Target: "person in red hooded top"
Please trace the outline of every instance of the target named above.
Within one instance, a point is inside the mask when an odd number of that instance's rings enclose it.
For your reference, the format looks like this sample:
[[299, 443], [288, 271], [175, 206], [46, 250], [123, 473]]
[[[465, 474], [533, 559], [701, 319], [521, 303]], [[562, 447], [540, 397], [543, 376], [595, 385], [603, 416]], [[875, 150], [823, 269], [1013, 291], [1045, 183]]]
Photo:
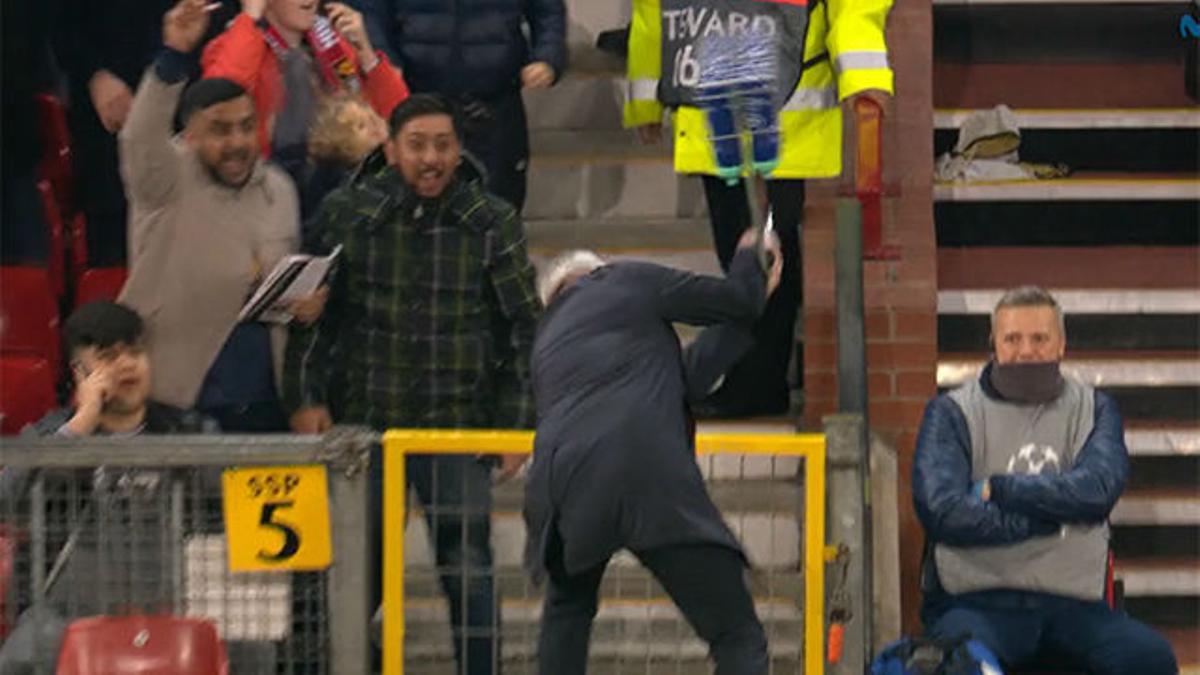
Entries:
[[226, 31], [207, 45], [201, 58], [205, 78], [220, 77], [239, 83], [252, 94], [258, 114], [258, 135], [264, 156], [271, 157], [293, 176], [299, 186], [303, 184], [308, 130], [321, 96], [336, 92], [359, 92], [378, 114], [386, 119], [394, 107], [408, 96], [409, 90], [399, 70], [392, 65], [384, 53], [372, 47], [361, 15], [346, 5], [334, 2], [322, 3], [317, 0], [242, 0], [242, 12], [232, 21]]

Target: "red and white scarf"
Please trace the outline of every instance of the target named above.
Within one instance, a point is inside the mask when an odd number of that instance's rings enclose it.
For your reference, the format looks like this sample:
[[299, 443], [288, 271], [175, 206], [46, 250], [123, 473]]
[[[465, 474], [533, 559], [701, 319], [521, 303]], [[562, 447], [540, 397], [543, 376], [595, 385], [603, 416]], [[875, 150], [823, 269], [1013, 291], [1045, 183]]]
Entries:
[[[323, 86], [328, 90], [337, 91], [345, 88], [352, 92], [360, 92], [361, 85], [355, 60], [328, 19], [319, 15], [315, 19], [313, 27], [304, 34], [320, 72]], [[276, 28], [268, 23], [263, 32], [266, 41], [281, 62], [289, 47]]]

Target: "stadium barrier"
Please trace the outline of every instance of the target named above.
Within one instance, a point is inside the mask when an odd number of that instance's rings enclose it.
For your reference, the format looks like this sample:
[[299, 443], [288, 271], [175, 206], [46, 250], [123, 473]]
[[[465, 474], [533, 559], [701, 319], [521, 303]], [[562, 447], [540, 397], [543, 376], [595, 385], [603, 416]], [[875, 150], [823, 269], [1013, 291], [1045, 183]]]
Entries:
[[[824, 673], [825, 565], [832, 550], [825, 545], [826, 501], [825, 438], [823, 434], [697, 433], [697, 458], [714, 500], [745, 545], [753, 566], [749, 577], [758, 612], [768, 633], [772, 673]], [[393, 430], [385, 433], [383, 443], [384, 494], [383, 675], [419, 675], [457, 672], [439, 574], [430, 552], [428, 530], [447, 516], [467, 518], [470, 511], [456, 504], [441, 514], [435, 497], [422, 518], [407, 518], [406, 468], [411, 457], [451, 458], [532, 452], [533, 433], [514, 431]], [[618, 554], [607, 567], [589, 658], [589, 673], [710, 673], [706, 648], [680, 618], [655, 581], [626, 554]], [[520, 563], [525, 534], [520, 516], [522, 487], [517, 479], [493, 490], [491, 537], [495, 554], [491, 565], [457, 565], [454, 573], [492, 575], [499, 620], [490, 629], [492, 665], [477, 670], [466, 663], [466, 672], [495, 672], [501, 664], [505, 673], [536, 672], [536, 645], [541, 593], [529, 583]], [[472, 634], [464, 618], [459, 634], [463, 652]], [[469, 527], [463, 524], [456, 536], [469, 536]]]
[[[177, 659], [167, 671], [186, 674], [199, 659], [214, 664], [218, 656], [195, 651], [221, 649], [232, 673], [367, 675], [369, 671], [369, 615], [367, 581], [367, 480], [370, 449], [379, 435], [339, 428], [325, 436], [186, 436], [5, 439], [0, 451], [0, 546], [10, 564], [0, 565], [1, 582], [0, 663], [23, 652], [40, 655], [36, 672], [54, 672], [59, 642], [68, 635], [66, 654], [101, 645], [112, 653], [96, 654], [121, 673], [122, 648], [135, 653], [178, 643], [164, 658]], [[195, 635], [212, 632], [214, 626], [221, 641], [195, 643]]]

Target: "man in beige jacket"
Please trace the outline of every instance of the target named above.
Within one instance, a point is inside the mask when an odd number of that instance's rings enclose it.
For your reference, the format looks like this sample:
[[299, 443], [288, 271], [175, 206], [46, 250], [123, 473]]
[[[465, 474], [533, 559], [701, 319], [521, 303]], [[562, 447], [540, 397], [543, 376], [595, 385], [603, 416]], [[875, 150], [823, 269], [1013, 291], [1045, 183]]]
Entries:
[[[283, 256], [297, 251], [299, 242], [298, 200], [295, 188], [284, 172], [259, 160], [254, 103], [241, 86], [223, 79], [202, 79], [184, 90], [187, 75], [195, 69], [194, 50], [204, 34], [210, 11], [203, 0], [183, 0], [164, 16], [163, 51], [144, 75], [120, 138], [120, 164], [130, 206], [129, 253], [130, 276], [120, 299], [143, 315], [147, 324], [147, 343], [153, 363], [152, 395], [158, 400], [184, 408], [196, 407], [213, 416], [226, 431], [283, 431], [288, 427], [276, 394], [286, 335], [283, 327], [237, 320], [240, 310], [255, 286]], [[296, 309], [299, 320], [312, 321], [323, 305], [319, 295]], [[177, 139], [172, 127], [177, 106], [184, 130]]]

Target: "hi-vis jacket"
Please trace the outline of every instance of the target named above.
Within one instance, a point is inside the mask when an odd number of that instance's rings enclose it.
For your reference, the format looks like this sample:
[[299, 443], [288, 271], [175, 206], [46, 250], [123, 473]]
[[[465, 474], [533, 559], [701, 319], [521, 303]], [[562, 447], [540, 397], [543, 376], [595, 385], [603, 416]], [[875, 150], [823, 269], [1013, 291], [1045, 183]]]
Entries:
[[[803, 57], [808, 65], [795, 89], [780, 113], [781, 146], [780, 163], [770, 176], [778, 178], [814, 178], [838, 176], [841, 172], [842, 132], [841, 101], [869, 88], [893, 92], [893, 76], [888, 61], [883, 29], [892, 0], [808, 0], [812, 5]], [[662, 63], [662, 18], [660, 0], [633, 0], [627, 71], [627, 94], [623, 117], [626, 128], [661, 122], [664, 107], [657, 98], [659, 78], [671, 76]], [[715, 161], [704, 112], [684, 105], [675, 112], [675, 170], [680, 173], [716, 174]]]

